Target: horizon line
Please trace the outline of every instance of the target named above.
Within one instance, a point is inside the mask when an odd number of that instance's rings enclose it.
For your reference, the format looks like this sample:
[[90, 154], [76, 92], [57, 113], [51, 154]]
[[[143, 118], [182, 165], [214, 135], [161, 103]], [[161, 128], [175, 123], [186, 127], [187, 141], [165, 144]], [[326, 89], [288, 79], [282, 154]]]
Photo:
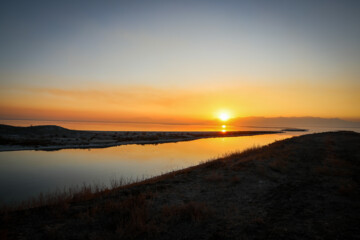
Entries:
[[[117, 124], [115, 123], [132, 124], [150, 124], [157, 125], [155, 124], [170, 125], [209, 125], [216, 124], [213, 122], [220, 122], [218, 119], [214, 118], [210, 120], [203, 120], [200, 122], [173, 122], [151, 121], [118, 121], [96, 120], [79, 120], [73, 119], [75, 120], [69, 119], [46, 119], [24, 118], [1, 118], [0, 116], [0, 120], [15, 121], [47, 121], [54, 122], [58, 121], [63, 122], [74, 122], [103, 123], [110, 123]], [[339, 120], [343, 121], [356, 123], [360, 123], [360, 118], [351, 118], [331, 117], [327, 117], [305, 116], [294, 116], [290, 117], [278, 116], [274, 117], [258, 116], [247, 116], [245, 117], [235, 117], [228, 120], [228, 122], [241, 119], [252, 118], [275, 119], [283, 118], [288, 119], [309, 119], [335, 120]]]

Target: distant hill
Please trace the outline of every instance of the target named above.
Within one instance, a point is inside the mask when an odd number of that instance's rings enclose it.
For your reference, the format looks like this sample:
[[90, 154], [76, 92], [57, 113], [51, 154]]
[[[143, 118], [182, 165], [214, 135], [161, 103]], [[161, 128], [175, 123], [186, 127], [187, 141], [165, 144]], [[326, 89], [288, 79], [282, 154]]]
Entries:
[[31, 126], [27, 127], [20, 127], [1, 124], [0, 125], [0, 134], [13, 135], [21, 135], [34, 134], [38, 135], [49, 134], [49, 133], [53, 134], [57, 134], [68, 133], [72, 131], [68, 129], [54, 125]]
[[338, 118], [329, 118], [307, 117], [276, 117], [272, 118], [260, 117], [247, 117], [243, 118], [237, 118], [232, 120], [232, 125], [245, 126], [253, 126], [276, 127], [350, 127], [360, 127], [360, 122], [356, 122], [343, 120]]

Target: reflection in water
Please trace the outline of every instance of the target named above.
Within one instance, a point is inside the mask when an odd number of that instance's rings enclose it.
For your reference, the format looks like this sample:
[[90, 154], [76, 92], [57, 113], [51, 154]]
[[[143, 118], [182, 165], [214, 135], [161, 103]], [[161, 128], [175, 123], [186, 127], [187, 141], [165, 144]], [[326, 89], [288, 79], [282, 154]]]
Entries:
[[152, 145], [127, 145], [109, 148], [88, 150], [80, 149], [68, 149], [50, 152], [38, 151], [0, 152], [0, 199], [5, 202], [13, 200], [25, 199], [43, 192], [53, 191], [60, 188], [78, 185], [85, 183], [103, 183], [108, 184], [110, 179], [116, 177], [132, 178], [133, 179], [153, 176], [166, 172], [198, 164], [199, 162], [219, 157], [224, 154], [243, 150], [250, 147], [263, 145], [291, 136], [286, 134], [264, 135], [240, 137], [214, 138], [202, 139], [193, 141]]

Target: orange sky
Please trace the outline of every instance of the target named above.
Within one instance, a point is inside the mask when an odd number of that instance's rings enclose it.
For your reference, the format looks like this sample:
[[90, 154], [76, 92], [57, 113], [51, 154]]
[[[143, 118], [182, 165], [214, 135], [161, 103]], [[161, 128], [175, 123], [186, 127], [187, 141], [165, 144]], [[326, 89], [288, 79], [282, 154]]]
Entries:
[[9, 87], [3, 86], [0, 91], [0, 114], [3, 119], [28, 119], [94, 121], [125, 121], [148, 122], [187, 123], [200, 123], [217, 118], [221, 111], [227, 111], [232, 118], [238, 117], [257, 116], [273, 117], [282, 116], [293, 116], [341, 117], [353, 119], [360, 118], [360, 112], [356, 110], [358, 105], [353, 103], [360, 103], [360, 97], [357, 93], [358, 86], [353, 87], [338, 85], [318, 86], [314, 84], [312, 86], [299, 84], [295, 86], [283, 84], [278, 86], [271, 84], [258, 86], [246, 84], [230, 87], [207, 87], [195, 86], [191, 89], [172, 89], [135, 86], [106, 88], [102, 87], [85, 89], [37, 88], [29, 87]]

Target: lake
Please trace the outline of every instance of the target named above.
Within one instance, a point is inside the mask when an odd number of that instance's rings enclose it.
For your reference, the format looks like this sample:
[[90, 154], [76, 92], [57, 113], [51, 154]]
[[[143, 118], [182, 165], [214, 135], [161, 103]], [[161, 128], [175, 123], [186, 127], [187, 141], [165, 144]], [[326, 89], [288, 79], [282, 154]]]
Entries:
[[150, 145], [127, 145], [98, 149], [65, 149], [57, 151], [36, 151], [32, 150], [8, 152], [0, 152], [0, 202], [8, 202], [24, 200], [42, 193], [52, 192], [56, 190], [83, 184], [105, 184], [110, 186], [110, 180], [115, 178], [136, 179], [146, 178], [170, 171], [192, 166], [204, 161], [222, 156], [227, 153], [241, 151], [250, 147], [266, 145], [275, 141], [298, 135], [305, 134], [310, 132], [287, 132], [289, 133], [236, 137], [199, 139], [191, 141]]

